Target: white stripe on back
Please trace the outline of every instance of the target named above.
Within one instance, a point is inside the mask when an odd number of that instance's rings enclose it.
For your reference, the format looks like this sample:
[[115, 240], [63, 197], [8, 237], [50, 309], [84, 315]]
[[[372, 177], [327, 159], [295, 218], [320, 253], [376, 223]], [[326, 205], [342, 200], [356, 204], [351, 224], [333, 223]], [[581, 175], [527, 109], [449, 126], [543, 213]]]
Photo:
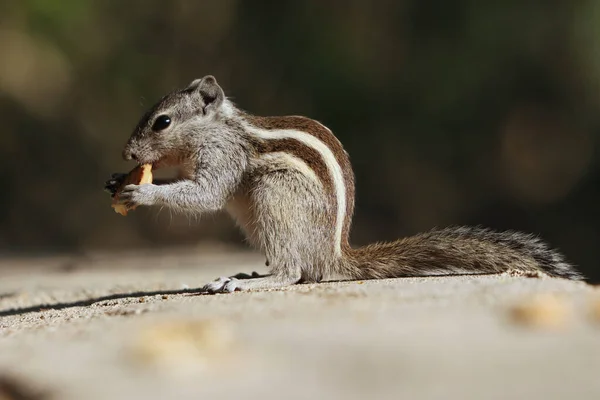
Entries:
[[335, 249], [336, 255], [341, 256], [341, 239], [346, 209], [346, 191], [344, 178], [342, 169], [332, 151], [327, 145], [317, 138], [303, 131], [283, 129], [267, 130], [258, 128], [249, 124], [244, 124], [247, 131], [262, 139], [268, 140], [287, 139], [294, 139], [315, 150], [320, 154], [331, 176], [337, 203], [336, 205], [337, 209], [334, 242], [335, 240]]
[[259, 160], [266, 160], [270, 163], [281, 163], [289, 167], [301, 172], [304, 176], [314, 181], [317, 185], [322, 186], [323, 182], [319, 179], [313, 169], [308, 166], [305, 161], [291, 154], [282, 151], [273, 152], [260, 155]]

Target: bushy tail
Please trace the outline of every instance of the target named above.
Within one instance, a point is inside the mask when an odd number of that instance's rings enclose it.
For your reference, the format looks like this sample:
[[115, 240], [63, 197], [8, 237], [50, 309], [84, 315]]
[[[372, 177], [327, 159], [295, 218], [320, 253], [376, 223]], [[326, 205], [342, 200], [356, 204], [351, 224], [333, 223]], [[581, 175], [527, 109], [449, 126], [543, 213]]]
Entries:
[[499, 232], [477, 227], [453, 227], [444, 229], [431, 231], [389, 243], [378, 243], [355, 249], [349, 250], [341, 272], [355, 279], [371, 279], [441, 275], [478, 274], [488, 274], [515, 271], [527, 273], [542, 272], [550, 276], [582, 281], [584, 276], [563, 259], [562, 255], [548, 247], [545, 243], [535, 236], [513, 231]]

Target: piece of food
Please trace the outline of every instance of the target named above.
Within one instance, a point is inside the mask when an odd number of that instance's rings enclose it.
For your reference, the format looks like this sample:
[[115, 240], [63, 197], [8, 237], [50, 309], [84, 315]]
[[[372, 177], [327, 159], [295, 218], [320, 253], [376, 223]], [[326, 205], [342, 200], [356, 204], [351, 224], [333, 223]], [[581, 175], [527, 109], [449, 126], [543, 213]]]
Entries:
[[510, 315], [515, 323], [526, 326], [542, 328], [559, 328], [564, 326], [568, 318], [569, 308], [564, 299], [554, 295], [546, 294], [544, 295], [538, 295], [531, 298], [522, 300], [520, 303], [514, 305], [510, 310]]
[[143, 164], [131, 170], [121, 185], [116, 192], [113, 198], [112, 206], [116, 212], [126, 217], [128, 211], [135, 209], [135, 207], [129, 208], [122, 204], [118, 204], [118, 198], [119, 194], [126, 185], [133, 184], [143, 184], [152, 183], [153, 178], [152, 173], [152, 164]]

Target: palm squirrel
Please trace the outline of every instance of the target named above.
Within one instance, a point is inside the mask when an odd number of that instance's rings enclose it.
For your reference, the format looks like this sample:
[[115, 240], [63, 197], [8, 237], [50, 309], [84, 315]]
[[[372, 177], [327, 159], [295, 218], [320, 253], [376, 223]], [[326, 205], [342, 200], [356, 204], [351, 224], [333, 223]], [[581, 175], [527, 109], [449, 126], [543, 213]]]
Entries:
[[[584, 277], [564, 260], [562, 256], [536, 237], [518, 232], [497, 232], [477, 227], [456, 227], [430, 231], [389, 243], [379, 243], [353, 249], [348, 240], [355, 199], [354, 176], [348, 156], [342, 145], [329, 129], [317, 121], [302, 116], [264, 117], [254, 116], [239, 109], [228, 99], [212, 75], [195, 80], [186, 88], [166, 95], [142, 117], [123, 150], [123, 158], [158, 167], [175, 166], [181, 170], [181, 178], [160, 184], [126, 185], [117, 200], [127, 206], [162, 206], [188, 213], [206, 213], [224, 209], [236, 220], [251, 244], [264, 252], [271, 273], [265, 276], [221, 277], [203, 287], [210, 293], [275, 288], [303, 282], [318, 282], [335, 274], [358, 280], [456, 274], [500, 273], [511, 270], [532, 273], [542, 272], [551, 276], [579, 280]], [[114, 174], [104, 188], [113, 195], [124, 178], [124, 174]]]

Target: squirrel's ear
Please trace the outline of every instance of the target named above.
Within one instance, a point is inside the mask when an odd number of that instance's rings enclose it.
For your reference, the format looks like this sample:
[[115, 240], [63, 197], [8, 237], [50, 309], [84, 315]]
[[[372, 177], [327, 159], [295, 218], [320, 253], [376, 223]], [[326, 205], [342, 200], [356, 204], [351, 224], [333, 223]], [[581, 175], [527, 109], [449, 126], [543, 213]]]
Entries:
[[188, 90], [196, 91], [201, 97], [204, 104], [203, 109], [205, 114], [218, 109], [224, 100], [225, 96], [223, 90], [218, 84], [214, 76], [209, 75], [200, 79], [196, 79], [188, 86]]

